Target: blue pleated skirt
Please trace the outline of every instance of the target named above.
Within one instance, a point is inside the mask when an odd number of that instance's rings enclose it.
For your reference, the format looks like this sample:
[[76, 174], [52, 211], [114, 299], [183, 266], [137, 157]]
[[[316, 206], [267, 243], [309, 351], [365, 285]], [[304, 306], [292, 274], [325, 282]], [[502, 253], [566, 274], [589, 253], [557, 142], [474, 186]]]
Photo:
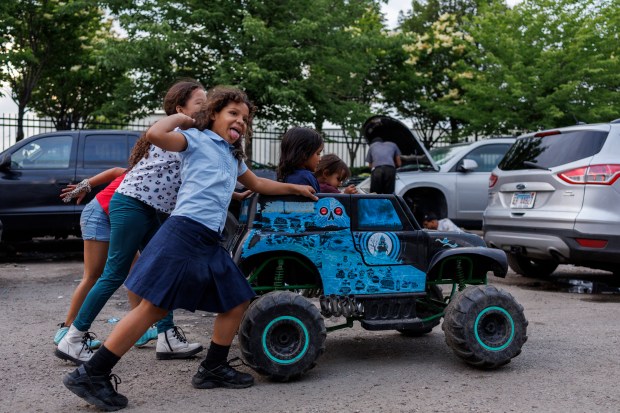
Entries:
[[200, 310], [219, 313], [223, 313], [256, 296], [243, 274], [232, 260], [229, 254], [220, 244], [220, 235], [201, 224], [189, 218], [180, 216], [170, 216], [147, 245], [128, 277], [125, 284], [128, 289], [158, 307], [170, 310], [180, 308], [192, 311]]

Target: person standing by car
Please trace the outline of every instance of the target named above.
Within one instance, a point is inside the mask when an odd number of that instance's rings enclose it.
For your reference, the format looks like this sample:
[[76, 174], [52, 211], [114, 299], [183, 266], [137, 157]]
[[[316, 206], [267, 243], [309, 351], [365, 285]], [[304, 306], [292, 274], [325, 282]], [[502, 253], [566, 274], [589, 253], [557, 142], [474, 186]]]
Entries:
[[389, 194], [394, 193], [396, 172], [396, 168], [401, 166], [401, 161], [400, 157], [401, 153], [397, 145], [392, 142], [385, 142], [381, 137], [375, 137], [372, 141], [367, 154], [366, 159], [371, 169], [371, 179], [370, 192], [380, 194]]

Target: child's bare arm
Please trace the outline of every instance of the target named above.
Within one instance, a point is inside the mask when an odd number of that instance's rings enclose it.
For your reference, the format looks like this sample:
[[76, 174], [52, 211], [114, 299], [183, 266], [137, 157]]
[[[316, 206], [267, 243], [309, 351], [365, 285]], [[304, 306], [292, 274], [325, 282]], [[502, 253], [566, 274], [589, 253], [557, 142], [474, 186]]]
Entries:
[[61, 190], [61, 197], [65, 203], [69, 203], [72, 199], [77, 198], [77, 204], [80, 204], [83, 199], [90, 190], [93, 187], [111, 182], [126, 171], [126, 168], [115, 167], [104, 171], [90, 178], [84, 180], [78, 184], [71, 184]]
[[243, 192], [233, 192], [232, 197], [233, 200], [241, 201], [242, 200], [254, 193], [250, 190], [247, 190]]
[[146, 131], [146, 136], [147, 140], [157, 146], [165, 150], [176, 152], [184, 151], [187, 147], [187, 141], [183, 134], [175, 130], [176, 128], [185, 129], [192, 127], [194, 123], [194, 119], [181, 113], [178, 113], [162, 119], [158, 121]]
[[298, 195], [305, 196], [314, 200], [319, 200], [314, 194], [315, 190], [310, 186], [306, 185], [288, 184], [279, 182], [264, 178], [257, 177], [251, 170], [247, 170], [245, 173], [238, 177], [238, 181], [251, 190], [258, 193], [269, 195]]

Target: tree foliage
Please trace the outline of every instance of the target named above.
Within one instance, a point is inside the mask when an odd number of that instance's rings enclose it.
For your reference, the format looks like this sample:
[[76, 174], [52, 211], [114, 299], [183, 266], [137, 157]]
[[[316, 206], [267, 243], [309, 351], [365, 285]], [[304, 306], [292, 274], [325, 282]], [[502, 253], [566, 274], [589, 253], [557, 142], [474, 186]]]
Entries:
[[[55, 119], [58, 129], [83, 125], [96, 117], [126, 121], [160, 108], [165, 91], [177, 79], [187, 77], [198, 79], [207, 87], [229, 83], [243, 88], [257, 105], [259, 124], [274, 126], [310, 125], [320, 130], [328, 122], [344, 131], [352, 162], [361, 143], [360, 126], [375, 111], [389, 112], [410, 120], [428, 148], [447, 135], [453, 142], [464, 136], [502, 134], [567, 125], [577, 121], [596, 122], [618, 118], [620, 80], [619, 49], [620, 11], [615, 0], [525, 0], [510, 9], [503, 0], [412, 0], [412, 11], [402, 16], [398, 30], [387, 32], [380, 10], [382, 0], [118, 0], [18, 0], [0, 2], [0, 81], [7, 81], [18, 108], [19, 126], [27, 108]], [[115, 34], [107, 18], [115, 18], [122, 32]]]
[[485, 8], [479, 15], [471, 19], [468, 30], [477, 43], [473, 64], [464, 64], [476, 74], [472, 79], [460, 78], [461, 86], [465, 91], [461, 105], [446, 109], [446, 113], [468, 120], [470, 133], [494, 134], [501, 133], [515, 133], [584, 122], [608, 121], [617, 116], [620, 76], [618, 30], [618, 8], [611, 1], [527, 0], [512, 9], [508, 9], [498, 1]]
[[83, 0], [16, 0], [2, 3], [0, 13], [3, 23], [0, 28], [0, 70], [2, 77], [10, 86], [12, 97], [18, 108], [18, 122], [17, 141], [23, 138], [23, 117], [36, 89], [43, 78], [59, 77], [66, 68], [66, 62], [76, 62], [84, 54], [84, 49], [89, 47], [88, 40], [92, 38], [93, 32], [101, 21], [101, 12], [94, 2]]
[[55, 69], [44, 74], [33, 93], [31, 108], [36, 112], [51, 119], [58, 130], [81, 128], [87, 127], [90, 121], [97, 120], [122, 120], [118, 113], [104, 110], [110, 101], [115, 100], [114, 92], [118, 84], [122, 84], [125, 79], [125, 71], [117, 67], [111, 67], [107, 61], [107, 50], [118, 40], [112, 34], [110, 21], [102, 22], [101, 18], [95, 18], [89, 21], [91, 27], [82, 35], [80, 47], [67, 54]]
[[[426, 147], [430, 148], [438, 140], [450, 133], [453, 143], [458, 139], [458, 131], [462, 123], [458, 116], [450, 115], [443, 106], [458, 103], [462, 97], [462, 92], [458, 81], [459, 77], [472, 77], [471, 70], [458, 71], [458, 63], [468, 60], [468, 51], [472, 48], [473, 40], [468, 34], [462, 31], [457, 14], [444, 13], [429, 25], [420, 27], [420, 32], [403, 31], [396, 42], [396, 48], [392, 48], [397, 64], [393, 65], [394, 70], [388, 75], [382, 87], [382, 91], [388, 105], [395, 107], [400, 114], [411, 121]], [[403, 27], [409, 26], [411, 22], [404, 22]]]
[[[161, 0], [131, 1], [110, 0], [105, 2], [127, 33], [128, 41], [120, 47], [127, 49], [118, 56], [129, 56], [136, 75], [134, 89], [126, 91], [127, 101], [134, 101], [145, 107], [156, 99], [153, 93], [162, 94], [175, 78], [186, 76], [197, 78], [208, 87], [218, 84], [233, 84], [243, 88], [258, 107], [257, 119], [265, 123], [285, 127], [292, 124], [314, 125], [319, 131], [326, 120], [338, 125], [358, 143], [351, 142], [350, 151], [352, 158], [359, 144], [359, 126], [369, 116], [376, 92], [373, 78], [379, 54], [377, 50], [381, 43], [383, 27], [378, 0], [263, 0], [198, 2], [190, 1], [173, 3]], [[119, 64], [128, 64], [127, 60], [119, 60]]]

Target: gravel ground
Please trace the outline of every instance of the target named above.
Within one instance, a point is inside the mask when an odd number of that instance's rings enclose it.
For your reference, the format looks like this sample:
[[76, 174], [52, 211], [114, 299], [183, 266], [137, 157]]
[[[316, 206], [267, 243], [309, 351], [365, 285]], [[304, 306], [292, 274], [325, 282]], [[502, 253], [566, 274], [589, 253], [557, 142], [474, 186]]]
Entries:
[[[210, 411], [215, 412], [494, 412], [619, 412], [618, 384], [620, 380], [620, 296], [613, 284], [605, 294], [572, 294], [564, 291], [575, 286], [561, 278], [586, 280], [578, 285], [587, 288], [591, 280], [613, 281], [608, 273], [561, 266], [553, 282], [528, 279], [510, 273], [507, 279], [490, 278], [490, 282], [510, 292], [524, 307], [529, 323], [527, 340], [521, 354], [508, 365], [493, 371], [477, 370], [462, 363], [447, 347], [441, 327], [421, 338], [406, 338], [393, 331], [368, 332], [358, 326], [329, 333], [327, 340], [327, 352], [319, 359], [318, 366], [300, 380], [290, 383], [273, 383], [257, 375], [255, 387], [241, 390], [194, 390], [189, 383], [201, 359], [162, 361], [155, 360], [154, 342], [142, 349], [132, 349], [114, 370], [123, 379], [118, 390], [129, 398], [128, 412]], [[0, 378], [0, 412], [94, 412], [93, 408], [66, 390], [61, 381], [63, 375], [73, 370], [73, 366], [54, 357], [52, 338], [67, 309], [71, 294], [81, 276], [82, 263], [74, 257], [60, 259], [54, 256], [32, 261], [23, 257], [14, 262], [0, 262]], [[214, 318], [212, 314], [175, 311], [175, 318], [190, 340], [208, 344]], [[121, 317], [129, 310], [125, 292], [121, 289], [112, 298], [93, 325], [92, 330], [104, 339], [115, 325], [108, 320]], [[235, 341], [230, 356], [239, 356], [239, 350]]]

